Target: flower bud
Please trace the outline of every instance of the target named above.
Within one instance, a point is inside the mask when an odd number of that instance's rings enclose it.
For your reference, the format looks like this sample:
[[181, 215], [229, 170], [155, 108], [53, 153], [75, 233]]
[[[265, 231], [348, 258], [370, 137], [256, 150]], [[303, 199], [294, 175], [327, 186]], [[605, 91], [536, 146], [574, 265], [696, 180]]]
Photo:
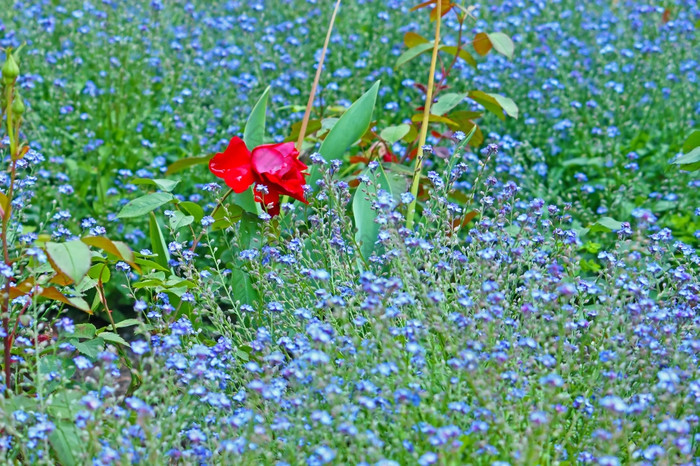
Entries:
[[22, 97], [18, 94], [20, 93], [15, 93], [15, 96], [11, 107], [13, 114], [17, 116], [21, 116], [24, 112], [25, 110], [25, 106]]
[[3, 83], [7, 85], [12, 84], [19, 75], [20, 71], [17, 62], [11, 53], [7, 53], [7, 58], [2, 68], [2, 75]]

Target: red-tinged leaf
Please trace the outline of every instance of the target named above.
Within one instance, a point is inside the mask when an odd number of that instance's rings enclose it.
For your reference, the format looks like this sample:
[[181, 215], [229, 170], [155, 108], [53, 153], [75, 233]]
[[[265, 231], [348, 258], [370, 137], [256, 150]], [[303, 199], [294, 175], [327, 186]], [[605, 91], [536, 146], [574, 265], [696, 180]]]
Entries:
[[378, 138], [378, 135], [371, 129], [376, 125], [376, 121], [371, 121], [370, 125], [363, 135], [361, 136], [360, 141], [361, 142], [368, 144], [372, 143], [372, 142]]
[[475, 58], [471, 54], [465, 50], [454, 46], [446, 46], [441, 48], [441, 50], [453, 56], [457, 55], [457, 56], [465, 61], [470, 65], [475, 68], [477, 67], [477, 63]]
[[93, 313], [90, 307], [86, 301], [81, 298], [77, 297], [68, 297], [64, 295], [55, 288], [51, 287], [47, 287], [42, 290], [39, 296], [52, 300], [61, 302], [68, 305], [88, 313], [89, 314]]
[[668, 8], [666, 8], [663, 13], [662, 18], [662, 23], [666, 24], [667, 23], [670, 21], [671, 17], [671, 10]]
[[33, 277], [30, 277], [25, 280], [14, 286], [11, 286], [9, 291], [10, 299], [13, 299], [19, 296], [23, 296], [28, 294], [32, 291], [35, 282]]
[[[450, 0], [441, 0], [441, 17], [444, 17], [450, 10], [454, 5], [452, 4]], [[430, 20], [434, 22], [437, 18], [438, 10], [438, 6], [434, 7], [430, 14]], [[437, 4], [437, 0], [435, 3]]]
[[484, 32], [479, 32], [474, 38], [472, 43], [475, 50], [479, 55], [484, 56], [489, 53], [492, 47], [492, 44], [488, 34]]
[[462, 222], [462, 226], [465, 226], [473, 219], [478, 215], [478, 211], [477, 210], [473, 210], [465, 215]]
[[465, 226], [478, 215], [478, 211], [474, 210], [466, 214], [465, 215], [461, 220], [459, 219], [455, 219], [452, 223], [453, 229], [462, 228], [467, 227]]
[[136, 263], [134, 254], [130, 247], [124, 243], [119, 241], [114, 241], [102, 236], [89, 236], [82, 238], [81, 241], [88, 245], [104, 250], [106, 252], [115, 256], [119, 259], [127, 263], [139, 273], [142, 271]]
[[23, 158], [28, 152], [30, 148], [28, 147], [30, 146], [25, 146], [23, 147], [22, 147], [19, 154], [18, 155], [17, 159], [19, 160]]
[[460, 122], [466, 120], [473, 120], [481, 117], [483, 114], [480, 112], [461, 110], [453, 112], [448, 116], [456, 121]]
[[408, 134], [405, 135], [403, 139], [405, 142], [410, 143], [416, 141], [419, 135], [416, 125], [411, 125]]
[[418, 83], [414, 83], [414, 87], [418, 89], [424, 93], [428, 92], [427, 91], [427, 87], [425, 85]]
[[419, 34], [412, 32], [407, 32], [404, 36], [404, 43], [407, 48], [411, 48], [423, 43], [431, 42]]
[[348, 161], [352, 164], [361, 163], [361, 164], [365, 164], [369, 162], [369, 158], [362, 156], [351, 156]]
[[53, 276], [49, 282], [50, 283], [55, 284], [61, 286], [67, 286], [75, 282], [63, 273], [59, 271], [58, 271], [54, 277]]
[[[451, 127], [457, 128], [459, 127], [458, 123], [454, 121], [449, 118], [442, 116], [431, 114], [429, 117], [429, 122], [443, 123]], [[414, 114], [411, 119], [414, 122], [422, 122], [423, 114]]]
[[[322, 122], [317, 119], [312, 119], [314, 120], [309, 120], [304, 137], [306, 137], [322, 129]], [[292, 126], [290, 135], [285, 139], [285, 142], [295, 142], [298, 138], [300, 133], [301, 127], [302, 122], [300, 121], [293, 124]]]
[[10, 201], [4, 193], [0, 192], [0, 218], [6, 218], [7, 215], [8, 217], [11, 210], [11, 203]]
[[429, 0], [427, 1], [422, 3], [416, 6], [412, 7], [409, 11], [415, 11], [422, 8], [426, 7], [430, 5], [438, 3], [437, 2], [437, 0]]
[[33, 277], [29, 277], [15, 286], [16, 289], [20, 291], [24, 294], [27, 294], [32, 291], [32, 289], [35, 283], [35, 281]]

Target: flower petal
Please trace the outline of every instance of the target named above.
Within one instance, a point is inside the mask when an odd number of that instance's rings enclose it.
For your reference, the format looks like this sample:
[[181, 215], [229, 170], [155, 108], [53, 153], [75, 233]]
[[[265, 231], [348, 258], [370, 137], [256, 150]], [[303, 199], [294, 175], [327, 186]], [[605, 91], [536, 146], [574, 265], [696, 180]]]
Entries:
[[231, 140], [227, 148], [223, 153], [218, 153], [210, 160], [209, 165], [210, 171], [217, 177], [224, 179], [225, 183], [237, 193], [243, 193], [254, 181], [253, 168], [251, 162], [251, 155], [244, 143], [240, 138], [234, 136]]
[[252, 164], [256, 172], [260, 174], [267, 173], [272, 173], [280, 175], [286, 173], [294, 166], [294, 162], [299, 155], [295, 148], [293, 142], [288, 143], [272, 144], [262, 145], [254, 149], [252, 155]]

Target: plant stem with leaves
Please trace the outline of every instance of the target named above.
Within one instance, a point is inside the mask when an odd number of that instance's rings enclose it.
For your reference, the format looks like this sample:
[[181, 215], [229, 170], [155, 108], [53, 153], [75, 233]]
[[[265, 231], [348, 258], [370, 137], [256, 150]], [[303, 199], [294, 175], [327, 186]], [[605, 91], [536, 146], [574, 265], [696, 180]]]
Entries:
[[438, 56], [442, 11], [442, 1], [437, 1], [436, 6], [437, 10], [435, 36], [432, 53], [431, 62], [429, 73], [429, 79], [426, 91], [426, 96], [417, 151], [416, 160], [411, 187], [411, 192], [413, 199], [408, 206], [406, 221], [407, 228], [412, 229], [414, 221], [418, 192], [424, 157], [424, 148], [427, 138], [428, 127], [434, 87], [436, 65]]
[[[2, 68], [2, 78], [5, 89], [5, 99], [6, 107], [4, 111], [6, 119], [6, 129], [10, 144], [10, 157], [11, 161], [10, 172], [10, 181], [4, 204], [5, 204], [2, 214], [2, 231], [0, 235], [2, 241], [3, 259], [8, 270], [12, 270], [12, 261], [9, 256], [8, 231], [16, 173], [16, 163], [19, 151], [17, 137], [19, 132], [14, 130], [19, 128], [19, 121], [22, 115], [14, 115], [13, 108], [13, 103], [15, 95], [15, 83], [19, 73], [19, 69], [10, 49], [8, 49], [6, 61]], [[3, 359], [5, 379], [5, 383], [8, 390], [12, 388], [11, 379], [11, 352], [14, 332], [10, 332], [10, 294], [12, 283], [12, 277], [5, 277], [5, 281], [2, 302], [2, 317], [4, 334], [3, 341]]]

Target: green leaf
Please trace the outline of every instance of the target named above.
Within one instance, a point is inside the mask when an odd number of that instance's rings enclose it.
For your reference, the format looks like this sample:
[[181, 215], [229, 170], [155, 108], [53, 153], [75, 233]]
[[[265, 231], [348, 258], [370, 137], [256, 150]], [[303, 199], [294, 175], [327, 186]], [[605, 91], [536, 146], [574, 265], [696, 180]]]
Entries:
[[71, 466], [81, 464], [79, 453], [83, 451], [83, 447], [85, 444], [82, 439], [79, 431], [72, 420], [68, 421], [63, 421], [55, 422], [55, 429], [49, 435], [49, 442], [58, 462], [63, 466]]
[[160, 280], [156, 280], [153, 279], [149, 280], [145, 280], [139, 281], [133, 284], [134, 289], [151, 288], [161, 287], [165, 284]]
[[239, 240], [239, 246], [245, 249], [249, 249], [253, 248], [258, 249], [262, 247], [262, 243], [261, 238], [262, 234], [259, 221], [255, 216], [248, 214], [243, 214], [238, 221], [240, 222], [238, 230]]
[[178, 203], [178, 207], [184, 211], [188, 214], [194, 217], [194, 221], [198, 223], [201, 221], [204, 216], [204, 211], [201, 206], [193, 202], [188, 201]]
[[[246, 146], [250, 151], [264, 143], [264, 139], [266, 120], [266, 112], [270, 87], [268, 86], [262, 94], [253, 108], [248, 118], [244, 131], [243, 139]], [[255, 201], [253, 188], [252, 186], [242, 193], [238, 194], [234, 193], [233, 197], [236, 203], [246, 211], [257, 215], [261, 206]]]
[[174, 211], [173, 215], [169, 219], [169, 224], [172, 229], [176, 231], [181, 228], [191, 225], [194, 221], [194, 217], [190, 215], [186, 215], [179, 211]]
[[76, 283], [79, 283], [88, 272], [91, 264], [91, 253], [89, 247], [79, 240], [75, 240], [62, 243], [46, 242], [46, 251], [53, 266]]
[[433, 42], [429, 42], [425, 43], [422, 43], [408, 49], [400, 55], [395, 64], [395, 68], [399, 68], [410, 61], [429, 50], [432, 50], [433, 46]]
[[170, 254], [162, 232], [157, 220], [155, 214], [151, 213], [149, 221], [149, 234], [151, 242], [152, 250], [157, 256], [154, 260], [163, 267], [169, 269]]
[[382, 139], [386, 140], [389, 144], [393, 144], [400, 140], [408, 134], [410, 130], [411, 126], [407, 124], [398, 124], [400, 125], [390, 126], [381, 131], [380, 135]]
[[236, 204], [230, 204], [220, 209], [213, 215], [215, 222], [210, 226], [213, 231], [221, 230], [229, 227], [240, 220], [244, 215], [244, 209]]
[[469, 93], [469, 97], [479, 103], [500, 118], [500, 119], [505, 120], [504, 111], [507, 115], [517, 119], [518, 117], [518, 108], [512, 99], [503, 96], [499, 94], [491, 93], [487, 93], [476, 90]]
[[380, 168], [374, 171], [367, 169], [362, 173], [370, 178], [371, 182], [368, 184], [361, 183], [356, 190], [353, 200], [352, 207], [353, 215], [357, 232], [355, 238], [360, 248], [360, 252], [363, 258], [368, 259], [376, 248], [375, 243], [381, 226], [375, 222], [378, 213], [372, 208], [373, 199], [376, 199], [379, 188], [392, 194], [391, 184], [383, 169]]
[[438, 98], [437, 102], [431, 106], [431, 114], [440, 115], [444, 115], [450, 111], [459, 104], [467, 97], [468, 93], [448, 93], [442, 95]]
[[156, 193], [151, 193], [133, 200], [126, 204], [118, 214], [118, 218], [130, 218], [141, 217], [161, 206], [170, 202], [174, 199], [173, 195], [168, 193], [158, 192]]
[[154, 269], [159, 270], [166, 272], [170, 272], [170, 269], [165, 267], [160, 264], [150, 260], [140, 258], [135, 260], [136, 263], [144, 268], [145, 271], [149, 271]]
[[621, 222], [610, 217], [602, 217], [595, 223], [589, 228], [589, 232], [596, 232], [600, 231], [605, 232], [609, 232], [619, 230], [623, 227]]
[[681, 167], [681, 169], [689, 171], [695, 171], [700, 169], [700, 147], [696, 147], [693, 149], [672, 162], [672, 163]]
[[96, 327], [92, 324], [86, 323], [81, 324], [74, 325], [74, 331], [70, 336], [74, 338], [85, 339], [90, 339], [94, 337], [96, 332]]
[[190, 167], [202, 164], [208, 164], [210, 160], [215, 154], [211, 154], [206, 156], [194, 157], [189, 157], [180, 159], [175, 162], [169, 166], [165, 173], [166, 177], [184, 170]]
[[677, 208], [678, 202], [674, 201], [670, 201], [662, 200], [657, 202], [653, 205], [653, 210], [655, 213], [659, 212], [663, 212]]
[[116, 323], [116, 328], [124, 328], [132, 326], [139, 325], [141, 322], [137, 319], [132, 318], [130, 319], [126, 319], [122, 321]]
[[165, 192], [170, 192], [179, 184], [180, 180], [160, 179], [138, 178], [130, 181], [131, 183], [139, 185], [151, 185], [156, 187]]
[[[341, 158], [347, 149], [354, 143], [361, 138], [363, 134], [367, 131], [371, 122], [379, 88], [380, 81], [376, 81], [373, 86], [351, 105], [351, 106], [340, 118], [327, 135], [318, 152], [328, 161]], [[315, 181], [319, 178], [318, 170], [313, 170], [308, 183], [313, 186]]]
[[253, 305], [259, 298], [258, 293], [253, 286], [252, 281], [248, 273], [238, 267], [232, 267], [231, 282], [232, 296], [242, 304]]
[[512, 60], [514, 51], [514, 45], [510, 37], [504, 33], [500, 32], [496, 32], [494, 33], [489, 33], [488, 37], [494, 49], [498, 52]]
[[98, 353], [104, 349], [104, 340], [98, 337], [93, 339], [87, 340], [82, 342], [76, 339], [71, 339], [70, 342], [80, 353], [92, 359], [96, 358]]
[[565, 167], [572, 166], [595, 166], [602, 167], [604, 164], [604, 159], [601, 157], [591, 157], [593, 158], [585, 157], [577, 157], [562, 161], [561, 165]]
[[694, 130], [686, 140], [684, 144], [682, 149], [684, 153], [688, 153], [700, 146], [700, 130]]
[[99, 334], [100, 338], [101, 338], [107, 342], [127, 346], [130, 344], [119, 335], [115, 333], [106, 331]]
[[251, 150], [263, 144], [264, 142], [264, 138], [266, 119], [266, 112], [270, 85], [264, 91], [253, 108], [248, 118], [244, 131], [243, 139], [248, 149]]
[[111, 273], [108, 267], [104, 263], [100, 263], [95, 265], [91, 267], [88, 273], [89, 277], [95, 280], [101, 281], [103, 284], [108, 283], [111, 277]]
[[[76, 411], [80, 410], [80, 401], [84, 394], [79, 390], [72, 390], [65, 388], [65, 389], [54, 392], [47, 397], [46, 404], [46, 411], [52, 418], [57, 419], [73, 421], [75, 416]], [[54, 372], [65, 371], [75, 373], [75, 367], [70, 358], [48, 355], [41, 358], [39, 364], [46, 358], [50, 359], [49, 364], [41, 368], [41, 374], [47, 374]]]

